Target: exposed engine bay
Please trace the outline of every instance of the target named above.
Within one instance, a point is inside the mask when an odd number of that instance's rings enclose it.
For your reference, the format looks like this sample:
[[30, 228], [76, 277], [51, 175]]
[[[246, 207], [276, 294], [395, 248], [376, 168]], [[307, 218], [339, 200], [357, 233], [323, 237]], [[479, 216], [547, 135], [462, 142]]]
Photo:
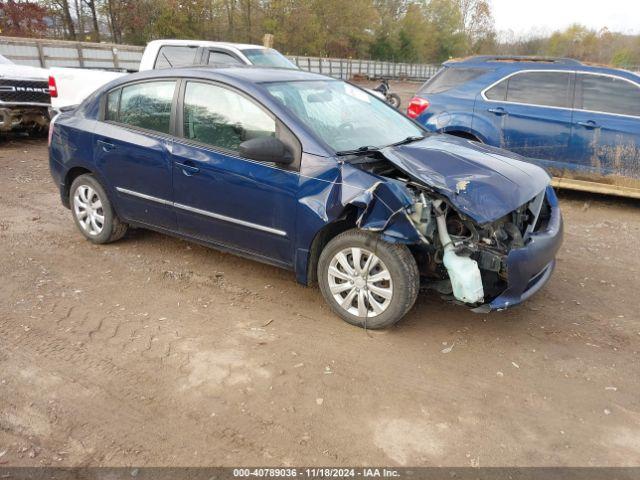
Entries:
[[[550, 215], [550, 210], [543, 191], [526, 203], [510, 213], [492, 222], [480, 224], [454, 207], [449, 199], [432, 188], [415, 181], [379, 155], [377, 159], [367, 158], [357, 159], [350, 163], [373, 174], [395, 181], [411, 198], [393, 216], [396, 221], [389, 220], [382, 230], [371, 221], [371, 209], [366, 210], [358, 220], [359, 228], [381, 231], [386, 241], [394, 241], [391, 223], [399, 224], [403, 214], [416, 231], [418, 240], [409, 245], [417, 260], [424, 286], [437, 290], [442, 295], [471, 306], [477, 306], [489, 301], [501, 294], [507, 286], [507, 257], [512, 250], [524, 247], [530, 234], [544, 227]], [[374, 186], [374, 194], [379, 197], [388, 205], [388, 197], [381, 191], [386, 184], [381, 183]], [[464, 191], [474, 179], [459, 182], [457, 195], [464, 195]]]

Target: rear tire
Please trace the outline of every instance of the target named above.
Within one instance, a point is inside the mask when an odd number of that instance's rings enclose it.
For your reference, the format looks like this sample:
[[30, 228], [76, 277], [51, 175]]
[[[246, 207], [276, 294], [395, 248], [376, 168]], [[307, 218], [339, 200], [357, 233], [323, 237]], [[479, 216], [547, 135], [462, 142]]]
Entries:
[[325, 299], [335, 313], [352, 325], [370, 329], [382, 329], [391, 326], [400, 320], [411, 308], [415, 302], [419, 289], [419, 274], [416, 262], [408, 248], [402, 244], [390, 244], [380, 239], [379, 235], [361, 230], [353, 229], [342, 233], [331, 240], [322, 251], [318, 265], [318, 277], [320, 289]]
[[81, 233], [91, 242], [97, 244], [103, 244], [113, 242], [123, 238], [129, 226], [122, 222], [115, 213], [104, 189], [96, 178], [90, 174], [84, 174], [77, 177], [73, 182], [70, 189], [69, 202], [74, 220]]

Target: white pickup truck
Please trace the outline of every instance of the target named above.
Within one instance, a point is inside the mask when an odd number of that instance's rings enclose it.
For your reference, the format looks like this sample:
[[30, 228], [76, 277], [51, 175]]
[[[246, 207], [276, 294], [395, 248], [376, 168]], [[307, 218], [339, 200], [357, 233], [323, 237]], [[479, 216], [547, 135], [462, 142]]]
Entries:
[[48, 83], [48, 74], [47, 70], [30, 66], [16, 65], [0, 54], [0, 132], [6, 132], [19, 130], [34, 133], [44, 133], [49, 122], [48, 109], [50, 102]]
[[[286, 68], [298, 68], [294, 64], [276, 50], [256, 45], [190, 40], [157, 40], [149, 43], [144, 50], [139, 69], [141, 71], [147, 70], [198, 65], [226, 66], [231, 65], [250, 65]], [[49, 82], [52, 106], [56, 110], [80, 103], [96, 89], [116, 78], [128, 74], [125, 72], [57, 67], [49, 69]]]

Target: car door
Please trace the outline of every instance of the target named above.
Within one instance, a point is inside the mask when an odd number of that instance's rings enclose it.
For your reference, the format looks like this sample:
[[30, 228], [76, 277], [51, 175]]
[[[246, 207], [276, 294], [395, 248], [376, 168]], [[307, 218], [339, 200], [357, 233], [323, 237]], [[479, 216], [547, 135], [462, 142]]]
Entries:
[[640, 85], [630, 80], [618, 76], [590, 73], [579, 73], [576, 92], [574, 119], [572, 133], [572, 149], [575, 168], [586, 173], [590, 172], [599, 175], [608, 175], [615, 174], [640, 180]]
[[572, 114], [571, 106], [573, 95], [575, 72], [569, 71], [521, 71], [501, 80], [483, 91], [476, 104], [475, 112], [489, 122], [499, 134], [499, 146], [520, 154], [544, 166], [551, 166], [558, 162], [564, 162], [568, 154], [571, 134]]
[[111, 187], [117, 197], [117, 210], [125, 219], [171, 230], [177, 230], [177, 223], [172, 204], [172, 165], [168, 149], [173, 99], [177, 81], [164, 79], [129, 84], [111, 91], [107, 96], [103, 122], [98, 122], [94, 134], [94, 157], [99, 170]]
[[246, 140], [263, 136], [276, 136], [288, 142], [297, 141], [278, 120], [249, 97], [227, 86], [192, 80], [183, 83], [177, 126], [182, 139], [174, 142], [172, 147], [174, 198], [179, 229], [183, 234], [262, 257], [283, 265], [292, 265], [298, 183], [299, 147], [297, 156], [298, 163], [288, 167], [243, 158], [239, 152], [239, 144]]

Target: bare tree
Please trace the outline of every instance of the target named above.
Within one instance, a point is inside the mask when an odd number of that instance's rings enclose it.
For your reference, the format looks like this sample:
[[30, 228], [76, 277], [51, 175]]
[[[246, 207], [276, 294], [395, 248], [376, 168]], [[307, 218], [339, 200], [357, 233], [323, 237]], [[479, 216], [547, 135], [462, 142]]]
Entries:
[[77, 37], [76, 30], [74, 21], [72, 17], [68, 0], [51, 0], [47, 3], [53, 11], [58, 11], [62, 18], [63, 26], [66, 33], [65, 36], [76, 41]]
[[96, 0], [82, 0], [88, 7], [91, 13], [92, 24], [93, 28], [93, 40], [97, 42], [101, 41], [100, 35], [99, 24], [96, 6]]

